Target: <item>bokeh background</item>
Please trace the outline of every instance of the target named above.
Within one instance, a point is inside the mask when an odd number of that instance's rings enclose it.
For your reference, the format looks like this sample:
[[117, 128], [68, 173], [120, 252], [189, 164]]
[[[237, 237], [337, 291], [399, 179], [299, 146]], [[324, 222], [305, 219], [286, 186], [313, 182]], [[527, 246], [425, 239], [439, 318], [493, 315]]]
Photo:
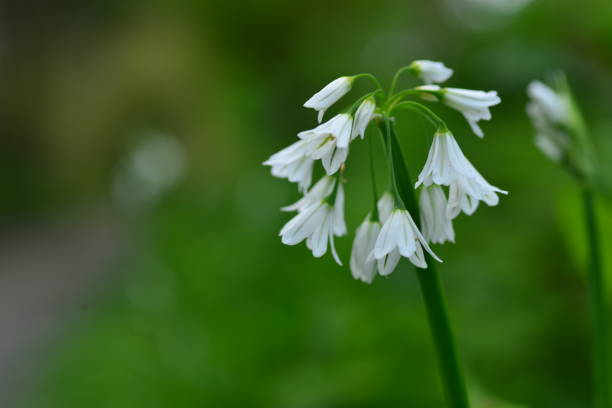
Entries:
[[[440, 269], [475, 408], [591, 406], [589, 327], [584, 275], [585, 255], [580, 202], [572, 180], [536, 150], [524, 111], [526, 83], [562, 69], [567, 73], [597, 144], [602, 180], [599, 209], [607, 270], [612, 271], [612, 206], [609, 191], [612, 167], [612, 4], [607, 0], [573, 0], [293, 1], [220, 1], [21, 0], [1, 2], [0, 21], [0, 406], [25, 408], [112, 407], [264, 407], [269, 408], [444, 407], [444, 398], [414, 270], [405, 262], [389, 278], [379, 278], [370, 286], [353, 280], [347, 267], [337, 266], [329, 256], [315, 260], [303, 246], [284, 247], [276, 234], [290, 216], [277, 210], [298, 197], [295, 186], [272, 177], [260, 163], [315, 123], [315, 113], [300, 106], [316, 91], [338, 75], [372, 72], [387, 84], [396, 68], [422, 58], [442, 61], [456, 70], [449, 86], [499, 91], [503, 104], [493, 108], [493, 121], [484, 123], [485, 139], [477, 139], [459, 114], [440, 105], [431, 106], [449, 122], [466, 154], [490, 182], [510, 191], [495, 208], [481, 207], [475, 215], [456, 220], [457, 243], [434, 248], [445, 261]], [[368, 211], [367, 144], [356, 141], [347, 168], [347, 223], [353, 231]], [[424, 163], [432, 130], [419, 118], [404, 112], [398, 118], [403, 147], [414, 175]], [[342, 258], [347, 262], [353, 234], [336, 241]], [[352, 98], [368, 90], [366, 83], [355, 88]]]

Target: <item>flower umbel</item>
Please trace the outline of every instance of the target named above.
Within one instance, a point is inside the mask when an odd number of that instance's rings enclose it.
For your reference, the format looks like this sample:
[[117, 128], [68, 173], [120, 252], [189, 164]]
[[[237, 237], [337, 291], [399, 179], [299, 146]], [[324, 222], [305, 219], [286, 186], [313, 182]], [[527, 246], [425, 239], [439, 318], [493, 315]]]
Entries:
[[[297, 183], [302, 197], [281, 210], [298, 212], [282, 229], [280, 234], [285, 244], [294, 245], [304, 241], [315, 257], [321, 257], [330, 247], [334, 258], [340, 263], [333, 239], [346, 233], [344, 221], [344, 173], [353, 142], [366, 138], [366, 129], [374, 120], [381, 131], [389, 184], [382, 195], [377, 194], [375, 184], [376, 159], [369, 140], [373, 193], [373, 201], [371, 211], [357, 229], [350, 258], [350, 268], [355, 278], [371, 284], [376, 274], [390, 275], [402, 257], [408, 258], [416, 267], [428, 268], [428, 253], [431, 259], [440, 260], [428, 245], [455, 241], [453, 219], [461, 213], [472, 214], [482, 200], [489, 205], [495, 205], [499, 202], [498, 193], [507, 193], [488, 183], [465, 156], [443, 120], [427, 107], [419, 102], [418, 98], [442, 102], [463, 114], [477, 135], [483, 136], [476, 122], [491, 119], [489, 108], [501, 101], [495, 91], [484, 92], [436, 85], [451, 78], [453, 71], [441, 62], [426, 60], [415, 60], [408, 66], [401, 68], [394, 77], [389, 92], [385, 91], [375, 77], [366, 73], [349, 76], [342, 76], [328, 84], [307, 101], [304, 106], [319, 111], [319, 124], [311, 129], [299, 132], [294, 143], [271, 156], [264, 164], [271, 167], [273, 175]], [[409, 109], [426, 118], [436, 129], [426, 163], [415, 184], [399, 180], [398, 165], [404, 166], [402, 155], [391, 151], [400, 147], [390, 132], [396, 120], [395, 113], [404, 108]], [[371, 79], [375, 87], [347, 106], [341, 107], [326, 121], [321, 123], [325, 112], [331, 108], [352, 89], [354, 82], [361, 78]], [[394, 92], [399, 76], [407, 71], [427, 84]], [[419, 200], [406, 201], [405, 190], [414, 195], [414, 188], [420, 189]], [[311, 187], [313, 173], [324, 175]], [[404, 100], [415, 95], [417, 100]]]

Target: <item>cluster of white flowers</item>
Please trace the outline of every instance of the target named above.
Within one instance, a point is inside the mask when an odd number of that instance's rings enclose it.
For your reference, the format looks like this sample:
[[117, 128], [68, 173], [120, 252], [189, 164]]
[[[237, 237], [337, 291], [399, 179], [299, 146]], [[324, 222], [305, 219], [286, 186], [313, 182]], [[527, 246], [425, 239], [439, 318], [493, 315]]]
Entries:
[[[342, 174], [352, 141], [359, 137], [364, 139], [366, 129], [374, 117], [390, 119], [389, 115], [405, 94], [416, 94], [427, 100], [440, 101], [462, 113], [478, 136], [484, 136], [475, 122], [490, 119], [489, 107], [501, 102], [496, 93], [442, 87], [433, 84], [448, 80], [453, 71], [440, 62], [417, 60], [404, 69], [417, 77], [427, 84], [388, 96], [380, 89], [363, 96], [347, 109], [321, 124], [325, 112], [351, 90], [356, 79], [370, 75], [343, 76], [333, 81], [309, 99], [303, 106], [318, 110], [318, 127], [298, 133], [296, 142], [270, 157], [264, 164], [272, 167], [272, 175], [297, 183], [304, 197], [282, 210], [298, 212], [281, 230], [282, 243], [294, 245], [304, 241], [316, 258], [326, 253], [329, 245], [335, 261], [342, 264], [334, 247], [334, 237], [347, 234], [344, 219], [344, 195]], [[446, 125], [441, 125], [434, 136], [428, 158], [415, 186], [420, 192], [419, 206], [421, 230], [397, 194], [397, 188], [413, 188], [409, 186], [394, 186], [380, 196], [374, 209], [357, 229], [350, 258], [350, 267], [354, 278], [370, 283], [376, 274], [387, 275], [393, 272], [401, 257], [408, 258], [416, 267], [427, 268], [425, 251], [435, 259], [441, 261], [430, 248], [429, 243], [454, 242], [455, 236], [452, 221], [459, 213], [473, 214], [481, 200], [491, 206], [498, 203], [497, 193], [507, 193], [488, 183], [465, 157]], [[324, 174], [320, 180], [311, 187], [314, 165], [320, 159]], [[448, 187], [448, 199], [443, 188]], [[385, 143], [386, 152], [392, 148]]]
[[568, 100], [565, 96], [539, 81], [534, 81], [529, 84], [527, 91], [528, 95], [531, 99], [526, 108], [527, 113], [531, 119], [536, 132], [534, 140], [537, 147], [548, 157], [554, 161], [560, 161], [570, 141], [569, 136], [566, 131], [570, 117]]

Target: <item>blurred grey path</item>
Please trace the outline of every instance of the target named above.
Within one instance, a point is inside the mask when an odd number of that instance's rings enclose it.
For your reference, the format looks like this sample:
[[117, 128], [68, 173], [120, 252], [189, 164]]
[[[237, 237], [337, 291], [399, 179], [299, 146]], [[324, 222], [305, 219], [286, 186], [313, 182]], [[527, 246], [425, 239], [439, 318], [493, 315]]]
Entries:
[[23, 391], [24, 380], [36, 369], [37, 359], [47, 342], [60, 332], [64, 320], [80, 310], [87, 307], [88, 295], [107, 269], [106, 266], [118, 253], [118, 230], [116, 222], [105, 213], [96, 213], [68, 223], [21, 226], [0, 229], [0, 406], [6, 406]]

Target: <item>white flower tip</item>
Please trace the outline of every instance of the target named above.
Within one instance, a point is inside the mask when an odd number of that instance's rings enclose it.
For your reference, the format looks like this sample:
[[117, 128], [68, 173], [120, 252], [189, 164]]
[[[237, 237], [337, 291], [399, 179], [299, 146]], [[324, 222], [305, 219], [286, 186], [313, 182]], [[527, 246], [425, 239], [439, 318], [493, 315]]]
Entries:
[[446, 66], [441, 62], [426, 60], [416, 60], [410, 64], [410, 70], [419, 78], [427, 84], [440, 83], [444, 82], [450, 78], [454, 71]]

